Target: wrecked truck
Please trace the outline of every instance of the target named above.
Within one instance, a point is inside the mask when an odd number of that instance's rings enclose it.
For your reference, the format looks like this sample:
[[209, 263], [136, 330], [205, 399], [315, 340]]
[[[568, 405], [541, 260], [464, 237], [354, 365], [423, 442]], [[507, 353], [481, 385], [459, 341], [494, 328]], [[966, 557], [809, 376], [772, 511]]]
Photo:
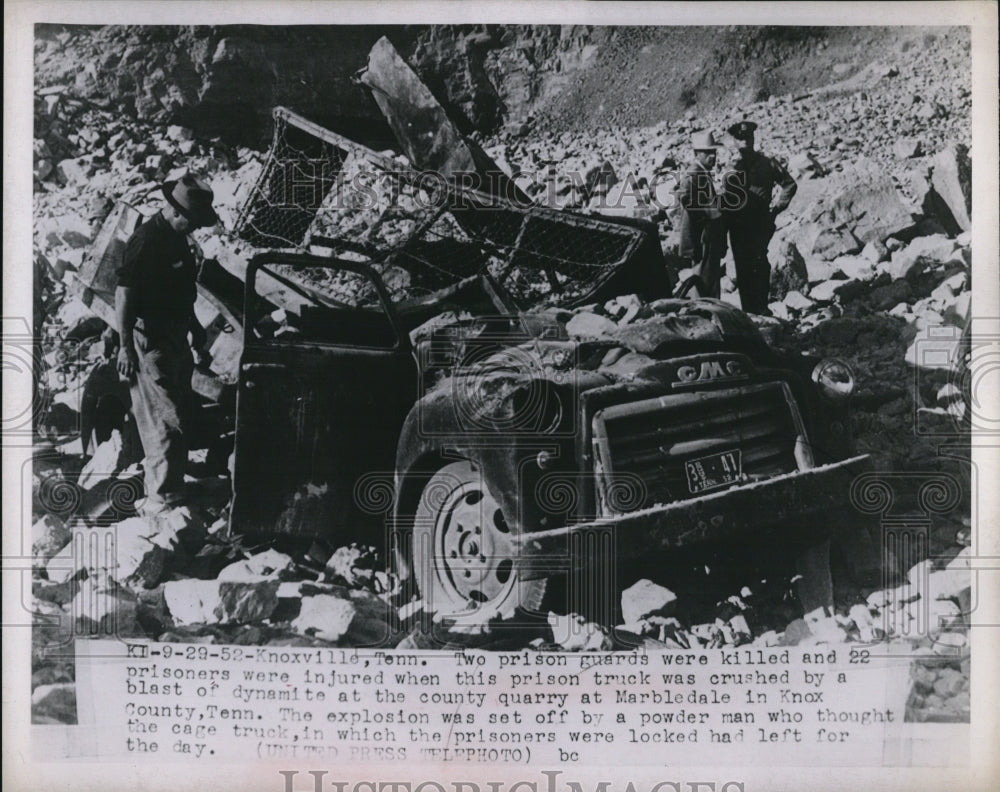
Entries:
[[[779, 539], [811, 547], [858, 528], [848, 500], [851, 482], [868, 467], [867, 457], [854, 455], [847, 405], [854, 382], [842, 362], [783, 355], [769, 347], [747, 315], [718, 300], [662, 298], [643, 305], [634, 319], [620, 325], [592, 314], [555, 309], [509, 312], [510, 298], [487, 274], [463, 282], [464, 319], [453, 312], [413, 329], [412, 306], [396, 304], [372, 266], [325, 256], [271, 252], [255, 257], [248, 270], [245, 340], [238, 387], [232, 523], [241, 533], [351, 539], [392, 548], [398, 572], [422, 598], [424, 612], [458, 626], [476, 626], [541, 608], [548, 578], [577, 579], [578, 596], [614, 602], [612, 566], [689, 547], [730, 542], [764, 552]], [[354, 303], [302, 303], [288, 332], [259, 331], [272, 305], [254, 292], [259, 275], [275, 268], [332, 270], [360, 298]]]
[[[615, 624], [616, 570], [639, 561], [669, 558], [693, 548], [728, 546], [758, 557], [787, 546], [799, 547], [808, 582], [804, 608], [832, 607], [827, 539], [843, 544], [857, 572], [878, 566], [863, 515], [850, 506], [851, 484], [871, 463], [855, 453], [850, 426], [851, 371], [842, 362], [781, 353], [769, 346], [748, 316], [718, 299], [674, 299], [676, 277], [652, 223], [562, 211], [533, 203], [502, 179], [483, 151], [459, 134], [433, 96], [384, 40], [374, 47], [364, 76], [414, 169], [401, 171], [395, 161], [278, 107], [269, 159], [237, 222], [236, 235], [264, 251], [247, 267], [242, 356], [238, 382], [232, 527], [243, 533], [379, 543], [395, 558], [395, 569], [424, 610], [450, 625], [470, 629], [545, 607], [546, 590], [567, 598], [553, 609], [588, 614], [601, 623]], [[343, 185], [322, 175], [342, 171], [358, 158], [403, 185], [378, 221], [359, 225], [330, 199]], [[426, 189], [426, 173], [436, 174], [441, 200], [415, 204], [424, 209], [401, 240], [378, 250], [385, 226], [398, 230], [406, 188]], [[488, 193], [467, 186], [469, 173], [496, 189]], [[315, 231], [333, 212], [332, 237]], [[338, 230], [365, 227], [361, 240]]]
[[[617, 569], [681, 555], [693, 549], [727, 547], [749, 558], [800, 547], [811, 593], [805, 607], [832, 607], [828, 539], [847, 547], [849, 560], [868, 572], [875, 557], [862, 515], [850, 505], [851, 484], [871, 463], [854, 452], [848, 411], [853, 379], [844, 363], [782, 353], [770, 347], [747, 315], [719, 300], [674, 298], [675, 278], [652, 223], [586, 215], [533, 204], [502, 181], [493, 195], [466, 188], [457, 178], [435, 181], [445, 200], [411, 201], [427, 184], [420, 172], [278, 107], [271, 151], [232, 231], [232, 241], [264, 251], [249, 259], [205, 260], [199, 278], [206, 320], [218, 326], [213, 366], [199, 392], [224, 404], [236, 390], [230, 530], [250, 537], [381, 545], [394, 558], [404, 601], [420, 597], [423, 612], [463, 630], [545, 608], [547, 595], [567, 598], [553, 608], [616, 624]], [[374, 222], [357, 223], [349, 201], [330, 202], [344, 185], [333, 177], [359, 161], [401, 187]], [[427, 92], [413, 91], [423, 125], [390, 124], [428, 140], [428, 128], [447, 123]], [[411, 163], [448, 173], [453, 147], [424, 151], [403, 141]], [[406, 97], [392, 82], [411, 78], [387, 50], [392, 71], [377, 95]], [[494, 168], [471, 143], [460, 167]], [[102, 295], [96, 277], [84, 285], [96, 306]], [[402, 216], [407, 200], [417, 216]]]

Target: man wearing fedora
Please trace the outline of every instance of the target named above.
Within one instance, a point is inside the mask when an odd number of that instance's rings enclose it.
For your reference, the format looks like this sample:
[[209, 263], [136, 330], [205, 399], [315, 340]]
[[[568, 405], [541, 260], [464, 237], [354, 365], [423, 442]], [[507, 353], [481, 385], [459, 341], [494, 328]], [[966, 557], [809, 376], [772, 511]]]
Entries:
[[212, 207], [213, 192], [205, 181], [188, 174], [178, 181], [162, 185], [166, 205], [137, 229], [126, 245], [116, 290], [116, 311], [121, 343], [117, 363], [119, 374], [130, 382], [132, 407], [145, 456], [143, 463], [146, 494], [145, 512], [154, 513], [176, 502], [182, 488], [187, 459], [185, 427], [193, 396], [191, 381], [193, 366], [192, 345], [201, 357], [206, 333], [193, 314], [196, 293], [196, 263], [186, 235], [196, 228], [214, 226], [219, 219]]
[[719, 201], [715, 186], [713, 172], [716, 163], [718, 143], [712, 131], [696, 132], [692, 137], [694, 159], [692, 166], [684, 175], [677, 188], [676, 194], [682, 210], [680, 221], [680, 256], [689, 260], [696, 272], [698, 295], [718, 298], [720, 294], [721, 260], [725, 253], [725, 233]]
[[[727, 131], [737, 142], [738, 156], [723, 180], [722, 204], [726, 217], [742, 309], [747, 312], [758, 314], [768, 314], [770, 266], [767, 257], [768, 245], [775, 231], [775, 218], [788, 207], [796, 191], [797, 184], [780, 161], [754, 150], [756, 123], [745, 120], [731, 125]], [[778, 195], [774, 196], [775, 187], [779, 188]]]

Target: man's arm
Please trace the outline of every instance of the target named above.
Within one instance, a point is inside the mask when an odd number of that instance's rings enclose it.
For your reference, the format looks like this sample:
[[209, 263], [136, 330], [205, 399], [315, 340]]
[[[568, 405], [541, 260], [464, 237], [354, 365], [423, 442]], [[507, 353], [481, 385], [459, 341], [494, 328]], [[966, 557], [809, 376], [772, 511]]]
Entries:
[[191, 336], [191, 345], [196, 354], [196, 359], [199, 365], [207, 365], [211, 359], [209, 353], [205, 348], [207, 341], [207, 334], [205, 329], [199, 321], [193, 311], [188, 319], [188, 329]]
[[790, 203], [797, 190], [797, 184], [795, 180], [781, 163], [776, 160], [771, 160], [775, 171], [775, 182], [780, 190], [776, 202], [771, 208], [771, 214], [773, 218], [786, 209]]
[[120, 339], [120, 346], [117, 362], [117, 367], [120, 375], [126, 379], [131, 379], [138, 367], [138, 360], [134, 345], [133, 332], [136, 318], [135, 307], [135, 291], [132, 287], [118, 286], [115, 293], [115, 301], [116, 317]]

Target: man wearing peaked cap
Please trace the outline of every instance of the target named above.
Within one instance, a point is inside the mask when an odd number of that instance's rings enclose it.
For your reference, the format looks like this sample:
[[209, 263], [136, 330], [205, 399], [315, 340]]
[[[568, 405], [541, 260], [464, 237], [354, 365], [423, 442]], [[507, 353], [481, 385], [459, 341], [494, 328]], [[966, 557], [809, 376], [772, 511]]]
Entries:
[[744, 120], [736, 123], [730, 126], [727, 131], [729, 135], [739, 140], [744, 140], [748, 137], [753, 136], [757, 128], [757, 124], [751, 121]]
[[207, 183], [192, 174], [160, 187], [167, 205], [137, 228], [127, 243], [118, 275], [116, 294], [116, 313], [121, 344], [118, 356], [118, 373], [130, 382], [133, 412], [144, 451], [143, 472], [147, 498], [143, 510], [153, 514], [175, 501], [181, 492], [187, 460], [186, 424], [193, 396], [191, 382], [193, 366], [192, 345], [201, 359], [204, 355], [205, 331], [193, 314], [196, 295], [196, 264], [187, 236], [195, 228], [214, 226], [219, 219], [212, 206], [213, 192]]
[[[724, 176], [721, 203], [726, 219], [743, 311], [759, 314], [768, 313], [770, 266], [767, 257], [768, 245], [775, 231], [775, 219], [789, 204], [797, 189], [796, 182], [780, 162], [755, 150], [755, 133], [758, 125], [749, 119], [733, 123], [726, 131], [736, 140], [739, 152], [731, 170]], [[774, 196], [775, 188], [779, 188], [778, 195]]]
[[690, 265], [696, 269], [699, 296], [720, 297], [721, 260], [725, 253], [725, 232], [713, 172], [716, 162], [718, 142], [711, 130], [693, 133], [691, 140], [694, 158], [691, 168], [685, 173], [675, 191], [682, 210], [680, 221], [680, 255], [690, 261]]

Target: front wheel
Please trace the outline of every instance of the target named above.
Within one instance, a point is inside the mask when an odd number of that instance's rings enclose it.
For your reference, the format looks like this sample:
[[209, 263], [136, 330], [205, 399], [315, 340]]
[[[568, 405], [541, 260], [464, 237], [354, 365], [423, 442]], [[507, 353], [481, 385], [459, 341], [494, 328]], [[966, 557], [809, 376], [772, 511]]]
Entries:
[[422, 596], [424, 611], [452, 623], [451, 630], [471, 632], [484, 628], [491, 620], [512, 618], [517, 608], [536, 610], [542, 602], [546, 581], [542, 579], [524, 580], [519, 573], [517, 553], [512, 540], [518, 530], [502, 511], [477, 466], [467, 460], [446, 465], [429, 480], [423, 491], [415, 516], [413, 535], [414, 574]]

